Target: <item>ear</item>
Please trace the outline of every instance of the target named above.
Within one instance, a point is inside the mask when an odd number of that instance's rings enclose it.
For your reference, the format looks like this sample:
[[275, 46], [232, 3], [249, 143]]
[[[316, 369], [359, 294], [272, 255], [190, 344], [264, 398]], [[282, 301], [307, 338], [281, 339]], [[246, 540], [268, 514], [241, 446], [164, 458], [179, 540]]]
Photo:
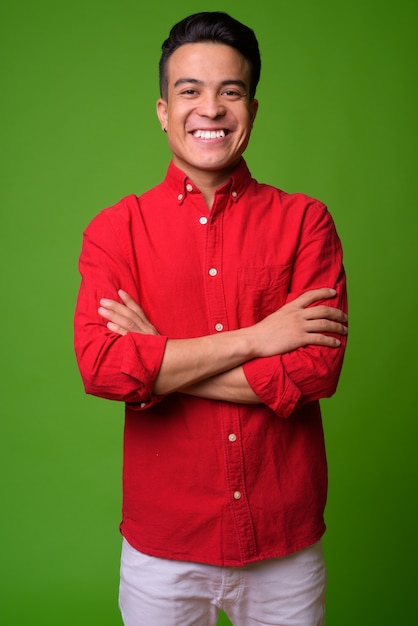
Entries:
[[254, 99], [250, 102], [250, 116], [251, 124], [253, 124], [257, 114], [259, 104], [258, 100]]
[[156, 107], [157, 115], [159, 119], [161, 126], [162, 130], [165, 130], [167, 128], [168, 114], [168, 107], [167, 102], [163, 99], [161, 98], [157, 100]]

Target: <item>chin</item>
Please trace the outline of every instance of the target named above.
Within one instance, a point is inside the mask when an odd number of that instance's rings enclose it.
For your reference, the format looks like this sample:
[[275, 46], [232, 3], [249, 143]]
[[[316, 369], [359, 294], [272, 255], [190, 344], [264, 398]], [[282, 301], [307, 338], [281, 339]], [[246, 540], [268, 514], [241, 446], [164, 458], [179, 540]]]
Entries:
[[212, 171], [222, 170], [232, 168], [240, 161], [241, 155], [230, 158], [223, 158], [203, 159], [195, 162], [194, 167], [201, 169], [206, 169]]

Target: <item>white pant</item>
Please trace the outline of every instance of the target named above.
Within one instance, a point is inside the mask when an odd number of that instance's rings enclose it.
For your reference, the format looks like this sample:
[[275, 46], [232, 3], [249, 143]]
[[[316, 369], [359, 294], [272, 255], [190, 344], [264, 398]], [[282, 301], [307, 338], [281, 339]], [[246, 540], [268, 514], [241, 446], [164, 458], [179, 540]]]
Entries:
[[263, 561], [240, 568], [222, 567], [162, 559], [142, 554], [134, 549], [124, 539], [122, 550], [120, 591], [119, 602], [125, 626], [216, 626], [219, 609], [224, 610], [234, 626], [324, 626], [326, 574], [321, 542], [287, 557]]

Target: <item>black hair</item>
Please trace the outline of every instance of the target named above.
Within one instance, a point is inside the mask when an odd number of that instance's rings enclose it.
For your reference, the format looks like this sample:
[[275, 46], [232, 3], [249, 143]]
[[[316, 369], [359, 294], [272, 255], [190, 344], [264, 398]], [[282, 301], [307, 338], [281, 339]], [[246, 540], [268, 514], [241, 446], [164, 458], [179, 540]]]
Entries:
[[160, 95], [166, 98], [168, 83], [166, 67], [168, 60], [173, 53], [181, 46], [188, 43], [213, 42], [229, 45], [239, 51], [248, 62], [250, 67], [250, 99], [254, 98], [260, 76], [261, 62], [258, 43], [253, 30], [223, 12], [202, 12], [188, 16], [173, 26], [168, 37], [162, 45], [162, 53], [159, 64]]

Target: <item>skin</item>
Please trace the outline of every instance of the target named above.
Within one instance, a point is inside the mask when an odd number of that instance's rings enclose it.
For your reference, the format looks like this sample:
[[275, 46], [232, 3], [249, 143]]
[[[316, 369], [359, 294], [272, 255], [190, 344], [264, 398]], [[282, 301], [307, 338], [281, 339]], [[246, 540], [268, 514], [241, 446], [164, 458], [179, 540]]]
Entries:
[[[247, 146], [258, 107], [258, 101], [249, 98], [250, 71], [249, 64], [240, 53], [231, 47], [217, 43], [184, 44], [174, 52], [167, 62], [167, 99], [160, 98], [157, 102], [157, 113], [162, 128], [166, 129], [168, 142], [172, 155], [173, 163], [183, 170], [202, 192], [209, 207], [211, 207], [216, 189], [226, 182], [239, 162], [244, 151]], [[205, 131], [225, 131], [225, 137], [207, 138], [196, 136], [198, 130]]]
[[[261, 402], [249, 386], [241, 367], [242, 363], [253, 358], [283, 354], [307, 345], [317, 345], [338, 348], [341, 344], [339, 340], [324, 333], [347, 335], [347, 315], [339, 310], [325, 305], [311, 306], [317, 301], [334, 297], [337, 293], [332, 289], [324, 288], [306, 292], [253, 326], [220, 334], [185, 340], [168, 340], [160, 371], [154, 383], [154, 393], [163, 394], [179, 391], [206, 398], [227, 400], [242, 403], [256, 403]], [[124, 291], [120, 289], [119, 293], [122, 303], [106, 299], [101, 300], [99, 314], [108, 321], [107, 326], [111, 331], [123, 335], [132, 332], [158, 335], [158, 331], [147, 318], [139, 305]]]
[[[174, 163], [188, 175], [201, 191], [210, 209], [216, 189], [226, 182], [238, 163], [248, 143], [258, 107], [257, 101], [249, 98], [250, 71], [247, 61], [234, 48], [218, 43], [200, 43], [183, 45], [169, 58], [167, 97], [157, 100], [157, 113], [162, 128], [167, 130], [167, 137]], [[340, 341], [328, 334], [346, 335], [347, 316], [340, 310], [314, 303], [336, 296], [335, 290], [324, 288], [307, 292], [251, 327], [191, 339], [175, 340], [168, 339], [160, 370], [153, 387], [154, 394], [162, 395], [178, 391], [202, 397], [251, 404], [260, 402], [248, 384], [241, 364], [254, 358], [283, 354], [307, 345], [315, 345], [338, 349]], [[147, 318], [139, 305], [125, 291], [119, 290], [120, 302], [104, 299], [100, 302], [99, 314], [105, 319], [110, 330], [121, 335], [131, 332], [157, 335], [158, 331]], [[208, 138], [197, 131], [218, 132], [217, 136]]]

